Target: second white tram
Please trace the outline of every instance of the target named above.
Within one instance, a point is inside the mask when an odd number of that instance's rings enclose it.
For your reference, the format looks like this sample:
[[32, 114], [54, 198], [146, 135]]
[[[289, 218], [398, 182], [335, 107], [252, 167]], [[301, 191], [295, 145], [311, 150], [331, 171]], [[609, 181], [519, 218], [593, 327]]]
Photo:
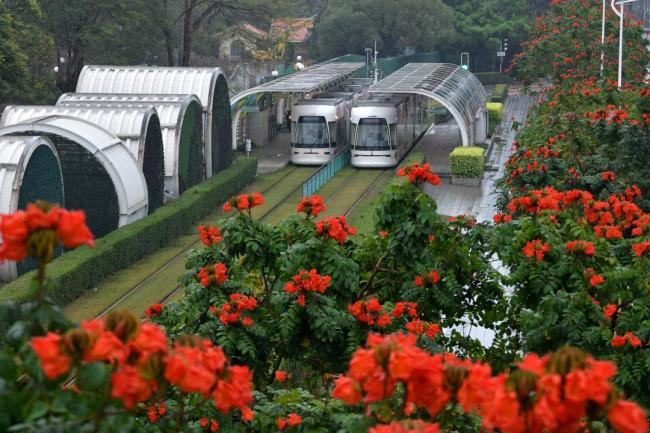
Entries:
[[334, 156], [344, 149], [350, 139], [350, 126], [349, 122], [351, 111], [354, 101], [354, 93], [341, 93], [318, 94], [311, 99], [298, 101], [291, 109], [291, 163], [299, 165], [321, 165], [326, 163]]
[[370, 168], [395, 167], [420, 137], [424, 133], [433, 125], [433, 116], [429, 114], [427, 97], [419, 95], [393, 94], [374, 94], [367, 99], [359, 101], [351, 112], [351, 121], [353, 132], [351, 165], [355, 167]]

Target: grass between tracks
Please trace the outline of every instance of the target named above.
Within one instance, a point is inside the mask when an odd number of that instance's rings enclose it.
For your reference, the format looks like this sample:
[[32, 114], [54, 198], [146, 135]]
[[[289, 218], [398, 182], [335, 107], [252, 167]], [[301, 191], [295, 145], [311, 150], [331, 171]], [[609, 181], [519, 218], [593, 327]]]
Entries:
[[[139, 315], [151, 304], [158, 302], [176, 287], [178, 278], [185, 270], [185, 251], [198, 241], [197, 228], [199, 224], [214, 224], [223, 216], [220, 204], [209, 215], [190, 227], [181, 235], [172, 240], [166, 247], [144, 257], [127, 268], [103, 280], [96, 287], [68, 305], [64, 310], [71, 319], [78, 321], [95, 317], [107, 307], [120, 299], [154, 272], [167, 265], [164, 269], [147, 281], [136, 291], [120, 302], [119, 309], [125, 309]], [[254, 215], [258, 218], [283, 199], [307, 177], [312, 173], [314, 169], [288, 167], [279, 171], [259, 177], [251, 184], [246, 187], [242, 192], [264, 191], [266, 201], [264, 205], [254, 210]], [[177, 299], [184, 294], [178, 291], [173, 298]], [[276, 185], [273, 185], [290, 172], [292, 173]]]
[[[382, 193], [391, 182], [399, 182], [401, 178], [397, 178], [395, 175], [396, 170], [390, 169], [383, 173], [381, 177], [375, 184], [372, 189], [362, 200], [350, 215], [349, 220], [350, 224], [358, 229], [359, 233], [367, 234], [374, 230], [375, 222], [375, 211], [379, 203]], [[399, 165], [402, 166], [408, 165], [414, 162], [423, 163], [425, 159], [425, 153], [413, 152]]]

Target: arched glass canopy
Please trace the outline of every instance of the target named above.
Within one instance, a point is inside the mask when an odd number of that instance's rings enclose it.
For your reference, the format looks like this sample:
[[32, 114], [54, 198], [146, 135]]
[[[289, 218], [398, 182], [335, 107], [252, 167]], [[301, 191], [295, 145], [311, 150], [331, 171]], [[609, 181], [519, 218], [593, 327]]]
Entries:
[[487, 113], [486, 108], [487, 94], [483, 86], [475, 75], [457, 65], [442, 63], [410, 63], [370, 87], [368, 91], [372, 93], [409, 93], [427, 96], [439, 102], [453, 115], [459, 126], [461, 134], [463, 145], [468, 146], [485, 137], [487, 125]]

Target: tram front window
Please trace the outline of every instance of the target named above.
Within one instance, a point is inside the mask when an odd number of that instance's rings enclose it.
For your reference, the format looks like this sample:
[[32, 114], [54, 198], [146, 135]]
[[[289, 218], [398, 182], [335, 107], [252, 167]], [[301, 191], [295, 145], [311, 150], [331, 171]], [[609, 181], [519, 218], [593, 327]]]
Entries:
[[329, 132], [327, 123], [325, 117], [321, 116], [300, 116], [292, 129], [292, 145], [297, 148], [329, 148]]
[[362, 150], [391, 150], [390, 139], [390, 129], [385, 119], [381, 118], [365, 118], [360, 120], [357, 129], [355, 144], [355, 149]]

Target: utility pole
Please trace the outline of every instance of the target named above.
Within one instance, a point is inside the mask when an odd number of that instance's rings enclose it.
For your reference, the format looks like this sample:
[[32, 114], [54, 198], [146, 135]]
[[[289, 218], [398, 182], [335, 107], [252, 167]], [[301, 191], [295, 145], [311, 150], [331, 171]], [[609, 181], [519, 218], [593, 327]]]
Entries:
[[374, 83], [376, 83], [379, 81], [378, 78], [378, 73], [379, 71], [377, 59], [378, 54], [377, 47], [377, 43], [375, 39], [374, 46], [374, 56], [373, 65], [374, 69], [373, 78]]
[[[620, 89], [622, 86], [623, 60], [623, 49], [624, 27], [624, 16], [625, 4], [633, 2], [637, 0], [622, 0], [618, 1], [614, 0], [611, 0], [611, 6], [613, 10], [619, 17], [619, 43], [618, 76], [618, 88]], [[620, 11], [617, 10], [615, 6], [616, 4], [620, 5]]]

